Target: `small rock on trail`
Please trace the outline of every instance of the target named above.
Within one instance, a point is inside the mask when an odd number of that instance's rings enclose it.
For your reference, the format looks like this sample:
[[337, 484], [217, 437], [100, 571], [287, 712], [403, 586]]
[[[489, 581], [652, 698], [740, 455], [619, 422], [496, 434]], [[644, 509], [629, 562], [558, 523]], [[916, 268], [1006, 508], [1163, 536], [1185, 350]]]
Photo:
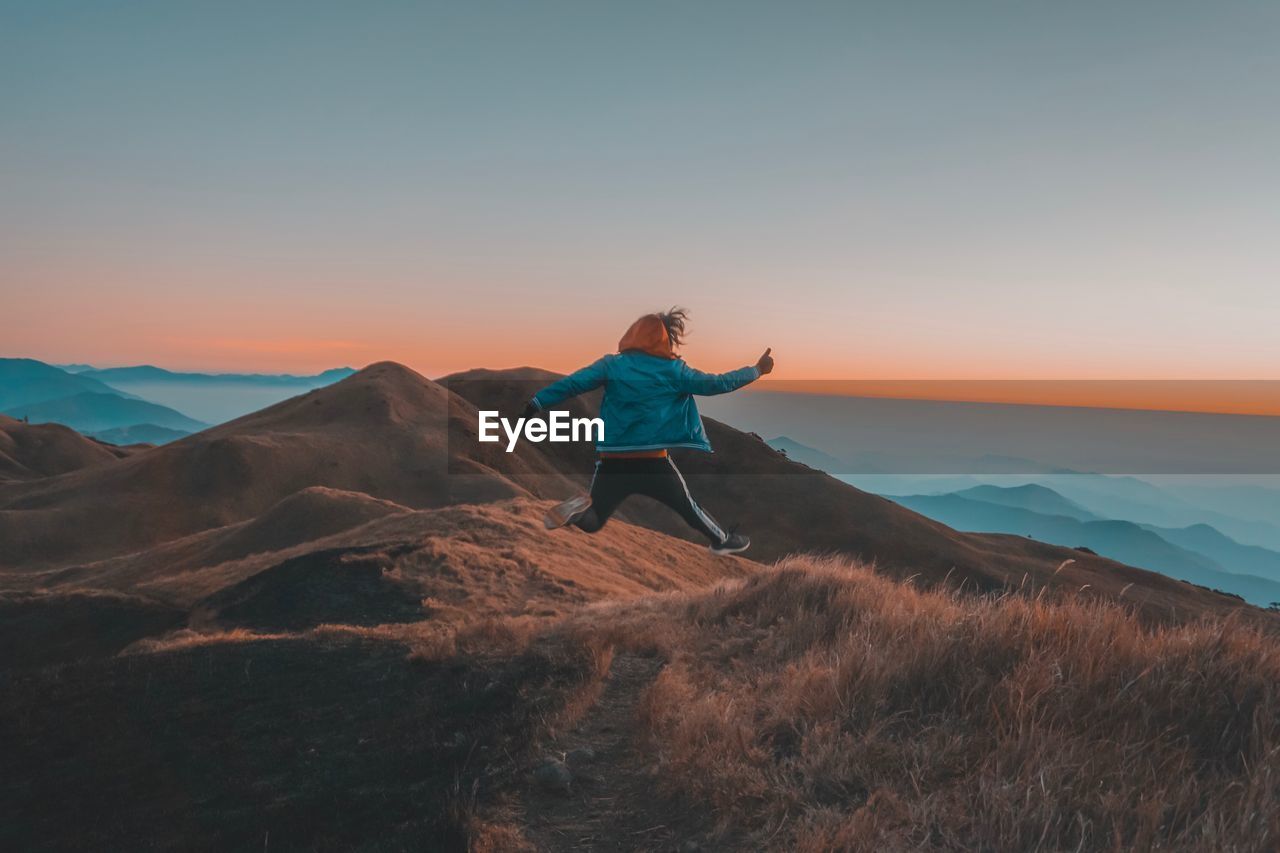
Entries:
[[534, 771], [533, 778], [543, 790], [567, 796], [571, 793], [573, 774], [567, 765], [558, 759], [548, 758]]

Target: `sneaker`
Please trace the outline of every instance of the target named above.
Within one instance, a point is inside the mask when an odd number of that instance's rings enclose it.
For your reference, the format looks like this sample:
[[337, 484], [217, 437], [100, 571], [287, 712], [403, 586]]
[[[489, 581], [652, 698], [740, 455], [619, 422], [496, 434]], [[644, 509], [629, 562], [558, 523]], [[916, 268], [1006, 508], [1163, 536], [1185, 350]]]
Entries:
[[592, 506], [591, 496], [585, 494], [576, 496], [562, 502], [549, 510], [545, 515], [543, 520], [546, 529], [557, 529], [573, 522]]
[[721, 543], [709, 546], [711, 553], [718, 555], [730, 555], [739, 553], [746, 550], [750, 545], [750, 539], [745, 535], [738, 533], [730, 533], [725, 540]]

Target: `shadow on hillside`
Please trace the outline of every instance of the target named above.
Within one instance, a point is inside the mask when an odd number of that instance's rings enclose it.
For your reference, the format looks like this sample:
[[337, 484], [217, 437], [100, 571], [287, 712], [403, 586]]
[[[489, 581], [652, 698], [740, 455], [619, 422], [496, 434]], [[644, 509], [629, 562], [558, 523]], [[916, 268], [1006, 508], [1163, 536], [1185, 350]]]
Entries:
[[466, 819], [479, 777], [499, 773], [521, 755], [536, 721], [545, 720], [582, 679], [585, 665], [573, 656], [531, 651], [504, 661], [457, 658], [444, 663], [410, 661], [402, 644], [358, 640], [339, 643], [300, 639], [219, 644], [0, 676], [0, 750], [13, 770], [0, 781], [0, 849], [465, 850]]

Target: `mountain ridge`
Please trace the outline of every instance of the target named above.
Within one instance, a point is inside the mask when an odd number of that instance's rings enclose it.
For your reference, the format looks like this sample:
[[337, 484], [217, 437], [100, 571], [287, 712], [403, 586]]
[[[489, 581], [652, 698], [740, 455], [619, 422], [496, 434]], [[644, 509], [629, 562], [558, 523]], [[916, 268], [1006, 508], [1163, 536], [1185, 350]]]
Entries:
[[2, 412], [10, 417], [36, 423], [59, 423], [87, 434], [148, 424], [191, 434], [210, 426], [169, 407], [135, 398], [126, 397], [114, 391], [107, 392], [84, 391], [68, 396], [8, 408]]
[[134, 395], [117, 390], [94, 378], [71, 373], [38, 360], [27, 358], [0, 358], [0, 412], [13, 408], [71, 396], [81, 393], [115, 394], [126, 399], [137, 399]]
[[[584, 488], [595, 457], [591, 446], [520, 443], [513, 454], [475, 441], [477, 406], [515, 415], [524, 407], [531, 383], [542, 384], [555, 374], [530, 368], [505, 371], [470, 371], [432, 381], [394, 362], [378, 362], [348, 378], [161, 447], [148, 449], [112, 464], [0, 488], [0, 565], [27, 587], [60, 577], [76, 584], [92, 584], [92, 565], [163, 547], [165, 543], [257, 518], [296, 492], [316, 487], [358, 494], [420, 512], [463, 504], [485, 505], [512, 499], [561, 499]], [[1089, 587], [1106, 596], [1123, 596], [1152, 617], [1235, 610], [1239, 604], [1164, 576], [1061, 547], [1007, 535], [962, 533], [788, 459], [757, 437], [708, 418], [706, 427], [717, 454], [677, 453], [676, 458], [698, 499], [726, 525], [739, 524], [754, 536], [753, 557], [767, 561], [804, 549], [874, 560], [883, 572], [924, 582], [992, 592], [1027, 586]], [[620, 513], [618, 519], [689, 541], [698, 538], [667, 511], [635, 500]], [[570, 412], [591, 413], [599, 394], [569, 402]]]
[[222, 382], [270, 385], [297, 385], [310, 386], [328, 384], [354, 374], [357, 370], [350, 367], [330, 368], [316, 374], [216, 373], [175, 371], [148, 364], [111, 368], [90, 368], [80, 371], [77, 375], [90, 377], [110, 385], [113, 381], [125, 383], [138, 382]]
[[1170, 542], [1156, 530], [1125, 520], [1103, 519], [1084, 520], [1064, 515], [1047, 515], [1023, 508], [987, 502], [958, 494], [899, 496], [893, 500], [962, 530], [985, 530], [1025, 536], [1067, 547], [1087, 547], [1092, 551], [1130, 565], [1139, 566], [1206, 587], [1242, 596], [1258, 607], [1280, 600], [1280, 582], [1225, 568], [1208, 556]]

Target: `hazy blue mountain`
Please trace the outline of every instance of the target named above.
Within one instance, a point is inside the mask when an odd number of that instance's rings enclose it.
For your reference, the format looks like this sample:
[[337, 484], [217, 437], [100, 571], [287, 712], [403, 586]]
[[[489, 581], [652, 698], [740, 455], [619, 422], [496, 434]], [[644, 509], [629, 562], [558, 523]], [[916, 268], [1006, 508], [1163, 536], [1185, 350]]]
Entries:
[[[1256, 546], [1241, 544], [1210, 525], [1201, 523], [1182, 527], [1168, 527], [1145, 524], [1139, 525], [1174, 545], [1207, 558], [1224, 571], [1255, 576], [1280, 583], [1280, 552]], [[986, 485], [954, 492], [958, 496], [1000, 505], [1030, 510], [1045, 515], [1062, 515], [1085, 521], [1103, 520], [1091, 512], [1047, 487], [1037, 484], [1029, 484], [1018, 487], [1005, 487]]]
[[1157, 481], [1161, 488], [1185, 500], [1215, 511], [1238, 517], [1271, 523], [1280, 523], [1280, 477], [1253, 477], [1247, 479], [1262, 481], [1266, 485], [1250, 482], [1226, 484], [1204, 484], [1183, 482], [1167, 484]]
[[1094, 473], [1072, 472], [1054, 476], [1037, 478], [1037, 482], [1047, 486], [1104, 516], [1129, 518], [1146, 521], [1145, 515], [1153, 515], [1170, 520], [1184, 517], [1187, 513], [1197, 513], [1203, 509], [1147, 481], [1131, 476], [1106, 475]]
[[1033, 483], [1019, 486], [1005, 487], [988, 484], [981, 485], [955, 492], [959, 496], [988, 503], [1029, 510], [1044, 515], [1057, 515], [1070, 517], [1082, 521], [1099, 520], [1099, 517], [1082, 506], [1047, 487]]
[[852, 475], [839, 478], [858, 487], [881, 495], [958, 493], [978, 485], [992, 485], [1002, 488], [1015, 488], [1030, 484], [1040, 485], [1051, 489], [1097, 518], [1117, 518], [1167, 529], [1187, 527], [1202, 523], [1209, 524], [1239, 544], [1280, 551], [1280, 525], [1263, 520], [1239, 516], [1197, 504], [1190, 500], [1191, 490], [1177, 492], [1140, 478], [1077, 472], [1059, 472], [1043, 475], [978, 475], [959, 477], [936, 477], [912, 475]]
[[201, 383], [217, 384], [234, 383], [267, 386], [288, 386], [321, 387], [340, 380], [356, 372], [352, 367], [334, 368], [312, 375], [272, 374], [214, 374], [194, 372], [177, 372], [150, 365], [125, 367], [96, 369], [90, 368], [84, 374], [112, 385], [150, 382]]
[[1265, 548], [1239, 543], [1208, 524], [1199, 524], [1186, 527], [1170, 528], [1147, 525], [1143, 526], [1175, 545], [1201, 554], [1208, 557], [1228, 571], [1253, 575], [1280, 582], [1280, 552]]
[[1102, 517], [1119, 518], [1166, 528], [1178, 528], [1203, 523], [1210, 524], [1238, 542], [1280, 551], [1280, 524], [1236, 516], [1193, 504], [1184, 497], [1135, 477], [1111, 477], [1094, 474], [1038, 478], [1044, 484]]
[[[13, 407], [63, 398], [82, 393], [117, 394], [114, 389], [94, 378], [71, 373], [40, 361], [23, 358], [2, 358], [0, 362], [0, 412]], [[134, 396], [125, 392], [117, 396], [128, 397]]]
[[1280, 599], [1280, 582], [1242, 573], [1228, 572], [1210, 558], [1167, 541], [1154, 532], [1132, 522], [1109, 520], [1083, 521], [1067, 516], [1044, 515], [1028, 510], [948, 494], [896, 496], [892, 500], [926, 516], [963, 531], [1004, 533], [1025, 536], [1049, 543], [1070, 547], [1085, 547], [1104, 556], [1190, 582], [1236, 594], [1257, 605], [1264, 606]]
[[74, 364], [57, 364], [52, 366], [56, 367], [70, 373], [76, 374], [95, 369], [93, 365], [73, 363]]
[[5, 410], [4, 414], [19, 419], [26, 419], [33, 423], [61, 423], [83, 433], [94, 433], [117, 428], [146, 424], [187, 432], [200, 431], [208, 426], [173, 409], [141, 400], [123, 397], [111, 390], [104, 393], [84, 392], [61, 398], [13, 407]]
[[152, 424], [137, 424], [129, 426], [114, 428], [90, 433], [91, 437], [115, 445], [147, 444], [162, 445], [179, 439], [191, 434], [187, 431], [173, 429]]
[[802, 463], [812, 468], [833, 474], [843, 473], [848, 467], [845, 463], [835, 457], [821, 451], [798, 442], [786, 436], [780, 436], [767, 441], [767, 444], [777, 450], [784, 452], [791, 459]]
[[[1050, 514], [1060, 514], [1085, 520], [1115, 518], [1173, 528], [1209, 521], [1254, 544], [1280, 548], [1280, 528], [1238, 517], [1224, 515], [1198, 505], [1176, 493], [1137, 477], [1108, 475], [1052, 468], [1026, 458], [987, 453], [960, 466], [973, 473], [948, 476], [883, 473], [849, 473], [858, 467], [826, 451], [785, 436], [769, 442], [775, 447], [788, 449], [791, 457], [824, 471], [858, 488], [882, 495], [963, 493], [972, 488], [985, 488], [977, 497], [991, 502], [1013, 506], [1021, 506], [1020, 499], [999, 499], [986, 488], [1010, 490], [1034, 486], [1055, 493], [1061, 505], [1048, 504], [1022, 507]], [[883, 470], [896, 470], [894, 462], [882, 456], [879, 461]]]
[[267, 407], [283, 400], [338, 381], [355, 372], [350, 368], [337, 368], [308, 376], [257, 374], [218, 374], [174, 372], [148, 365], [89, 371], [87, 375], [105, 382], [111, 386], [184, 412], [209, 423], [221, 423]]

